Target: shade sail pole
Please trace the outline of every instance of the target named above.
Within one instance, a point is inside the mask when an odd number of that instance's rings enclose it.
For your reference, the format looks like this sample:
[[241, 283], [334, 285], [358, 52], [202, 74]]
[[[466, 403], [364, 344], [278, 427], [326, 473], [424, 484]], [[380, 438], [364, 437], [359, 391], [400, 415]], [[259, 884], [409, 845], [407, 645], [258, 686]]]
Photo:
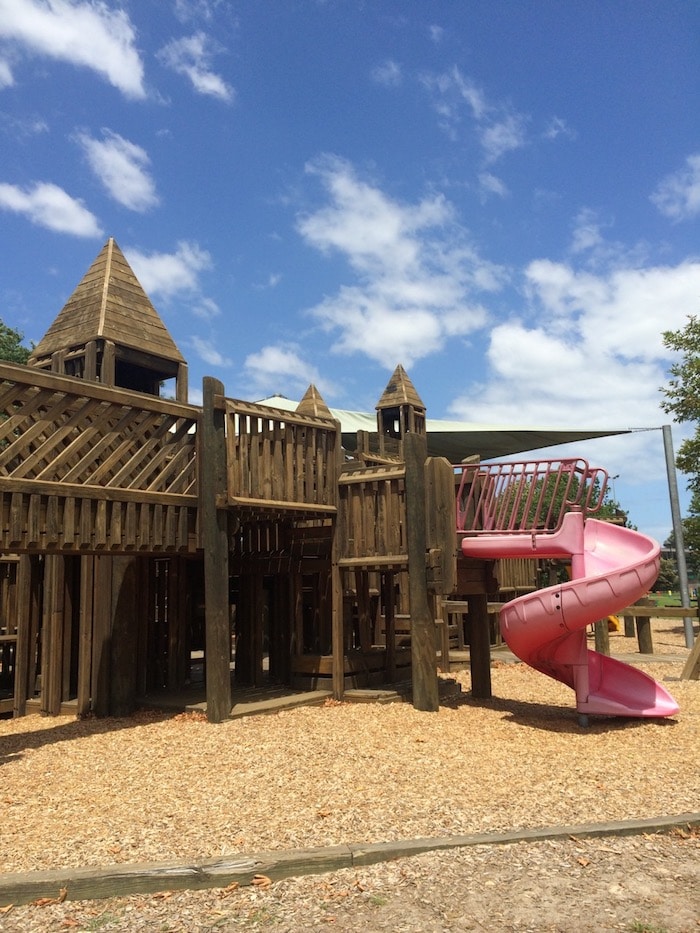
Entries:
[[[664, 425], [662, 429], [672, 518], [681, 601], [682, 608], [690, 609], [690, 600], [687, 568], [678, 490], [677, 479], [671, 429], [671, 425]], [[684, 628], [685, 644], [687, 648], [692, 648], [694, 643], [693, 621], [690, 615], [684, 618]]]

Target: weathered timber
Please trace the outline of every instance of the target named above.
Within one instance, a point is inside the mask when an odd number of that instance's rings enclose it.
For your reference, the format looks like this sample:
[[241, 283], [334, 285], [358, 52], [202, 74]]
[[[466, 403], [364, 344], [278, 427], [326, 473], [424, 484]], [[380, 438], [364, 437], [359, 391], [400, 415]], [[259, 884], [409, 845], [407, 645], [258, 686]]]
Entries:
[[427, 453], [426, 436], [408, 433], [404, 440], [404, 451], [406, 470], [406, 504], [407, 548], [409, 560], [409, 594], [411, 618], [411, 638], [413, 705], [418, 710], [436, 712], [439, 708], [439, 702], [436, 660], [435, 627], [431, 609], [429, 605], [426, 572], [425, 465]]
[[226, 434], [225, 413], [216, 403], [216, 397], [223, 394], [224, 388], [222, 382], [206, 376], [203, 381], [203, 410], [201, 419], [200, 442], [201, 457], [199, 483], [200, 538], [204, 555], [207, 719], [216, 724], [228, 718], [231, 711], [229, 601], [228, 577], [229, 555], [228, 532], [228, 517], [225, 509], [227, 490], [226, 461]]
[[472, 685], [472, 695], [478, 699], [491, 699], [492, 693], [490, 661], [490, 631], [488, 602], [486, 594], [476, 594], [468, 597], [470, 632], [470, 666]]
[[192, 860], [173, 860], [168, 862], [102, 866], [94, 868], [73, 868], [5, 874], [0, 877], [0, 905], [23, 905], [45, 898], [75, 900], [84, 900], [188, 889], [225, 888], [231, 884], [252, 885], [258, 875], [277, 881], [292, 877], [361, 867], [429, 852], [479, 846], [510, 845], [527, 842], [626, 836], [669, 832], [700, 826], [700, 813], [690, 812], [670, 816], [608, 822], [536, 827], [493, 833], [479, 833], [280, 851]]
[[431, 591], [438, 594], [448, 595], [453, 592], [456, 582], [457, 539], [455, 534], [456, 522], [456, 509], [453, 468], [447, 459], [431, 457], [426, 462], [426, 546], [434, 557], [430, 565], [428, 585]]
[[687, 659], [681, 674], [681, 680], [700, 680], [700, 635], [698, 635]]

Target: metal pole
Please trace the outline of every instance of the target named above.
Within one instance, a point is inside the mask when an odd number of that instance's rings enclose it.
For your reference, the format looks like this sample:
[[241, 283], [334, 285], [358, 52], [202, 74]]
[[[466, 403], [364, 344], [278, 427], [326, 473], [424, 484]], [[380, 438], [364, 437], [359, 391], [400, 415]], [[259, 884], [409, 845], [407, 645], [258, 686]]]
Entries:
[[[671, 425], [664, 425], [662, 429], [666, 463], [674, 537], [682, 607], [690, 609], [690, 602], [687, 569], [677, 481], [671, 429]], [[684, 618], [684, 627], [685, 643], [687, 648], [692, 648], [694, 644], [693, 619], [689, 616]]]

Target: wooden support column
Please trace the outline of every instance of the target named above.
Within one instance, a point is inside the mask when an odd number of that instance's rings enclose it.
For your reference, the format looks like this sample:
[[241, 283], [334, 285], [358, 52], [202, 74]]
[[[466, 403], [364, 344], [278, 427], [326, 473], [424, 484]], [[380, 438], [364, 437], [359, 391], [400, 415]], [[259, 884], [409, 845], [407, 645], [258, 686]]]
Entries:
[[145, 616], [145, 608], [140, 603], [138, 588], [140, 557], [112, 557], [112, 581], [109, 696], [109, 714], [115, 716], [128, 715], [134, 710], [136, 696], [138, 632]]
[[95, 588], [94, 580], [95, 564], [95, 558], [91, 556], [83, 556], [80, 560], [79, 638], [78, 661], [77, 714], [79, 718], [84, 716], [90, 711], [91, 703], [91, 684], [94, 598]]
[[595, 649], [598, 653], [610, 656], [610, 643], [608, 618], [596, 621], [594, 625], [595, 641]]
[[437, 711], [439, 707], [438, 682], [437, 673], [435, 625], [428, 597], [426, 565], [426, 499], [425, 466], [427, 454], [426, 436], [408, 433], [404, 439], [407, 540], [411, 626], [412, 690], [414, 708], [423, 711]]
[[41, 585], [41, 568], [39, 556], [33, 555], [22, 555], [19, 560], [17, 586], [18, 590], [17, 601], [17, 651], [15, 663], [15, 674], [13, 714], [17, 717], [26, 715], [27, 699], [34, 694], [34, 683], [36, 675], [36, 660], [37, 634], [39, 629], [41, 605], [40, 589]]
[[41, 670], [42, 685], [41, 694], [41, 712], [48, 715], [59, 715], [62, 693], [64, 614], [65, 591], [64, 560], [63, 555], [53, 554], [46, 557], [46, 570], [44, 582], [44, 608], [42, 632], [42, 647]]
[[98, 716], [108, 716], [110, 711], [111, 642], [112, 566], [113, 557], [95, 556], [93, 627], [91, 678], [92, 711]]
[[229, 548], [228, 535], [225, 412], [216, 399], [224, 396], [224, 385], [210, 376], [203, 379], [203, 409], [200, 423], [199, 452], [199, 503], [201, 527], [201, 542], [204, 553], [207, 717], [210, 722], [217, 723], [229, 718], [231, 708], [229, 605]]
[[[331, 549], [331, 631], [332, 653], [332, 687], [334, 699], [340, 700], [344, 693], [344, 669], [345, 653], [343, 576], [339, 565], [340, 549], [340, 535], [345, 533], [342, 523], [339, 518], [341, 510], [339, 508], [333, 522]], [[338, 505], [337, 484], [343, 458], [340, 422], [336, 421], [336, 462], [335, 466], [336, 486], [336, 505]]]
[[473, 697], [477, 699], [487, 699], [492, 698], [490, 642], [490, 631], [488, 607], [488, 597], [486, 593], [467, 596], [470, 625], [470, 666]]
[[396, 606], [394, 574], [391, 570], [382, 575], [384, 596], [385, 622], [386, 668], [388, 683], [396, 682], [396, 641], [395, 622]]

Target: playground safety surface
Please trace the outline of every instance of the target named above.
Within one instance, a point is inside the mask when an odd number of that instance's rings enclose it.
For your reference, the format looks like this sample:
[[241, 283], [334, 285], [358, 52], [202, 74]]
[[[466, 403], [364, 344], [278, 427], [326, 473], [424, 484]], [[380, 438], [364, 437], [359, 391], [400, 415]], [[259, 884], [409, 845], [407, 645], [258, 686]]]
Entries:
[[[673, 816], [700, 811], [700, 682], [677, 681], [684, 648], [678, 622], [654, 621], [655, 657], [648, 671], [666, 684], [682, 708], [673, 721], [593, 720], [586, 731], [578, 725], [570, 691], [519, 664], [493, 663], [494, 700], [474, 701], [467, 695], [446, 701], [437, 714], [418, 713], [409, 705], [333, 704], [238, 720], [212, 727], [194, 714], [145, 713], [128, 720], [0, 720], [3, 813], [0, 830], [3, 872], [123, 866], [146, 862], [247, 858], [250, 854], [346, 845], [355, 849], [416, 839]], [[62, 929], [147, 930], [271, 929], [276, 930], [471, 930], [697, 930], [700, 917], [700, 838], [682, 819], [673, 832], [656, 835], [650, 827], [634, 836], [576, 837], [471, 846], [368, 865], [359, 863], [325, 874], [270, 881], [263, 866], [250, 885], [80, 901], [20, 906], [0, 914], [0, 930], [32, 931]], [[611, 635], [612, 653], [635, 652], [633, 640]], [[468, 673], [456, 674], [468, 692]]]

